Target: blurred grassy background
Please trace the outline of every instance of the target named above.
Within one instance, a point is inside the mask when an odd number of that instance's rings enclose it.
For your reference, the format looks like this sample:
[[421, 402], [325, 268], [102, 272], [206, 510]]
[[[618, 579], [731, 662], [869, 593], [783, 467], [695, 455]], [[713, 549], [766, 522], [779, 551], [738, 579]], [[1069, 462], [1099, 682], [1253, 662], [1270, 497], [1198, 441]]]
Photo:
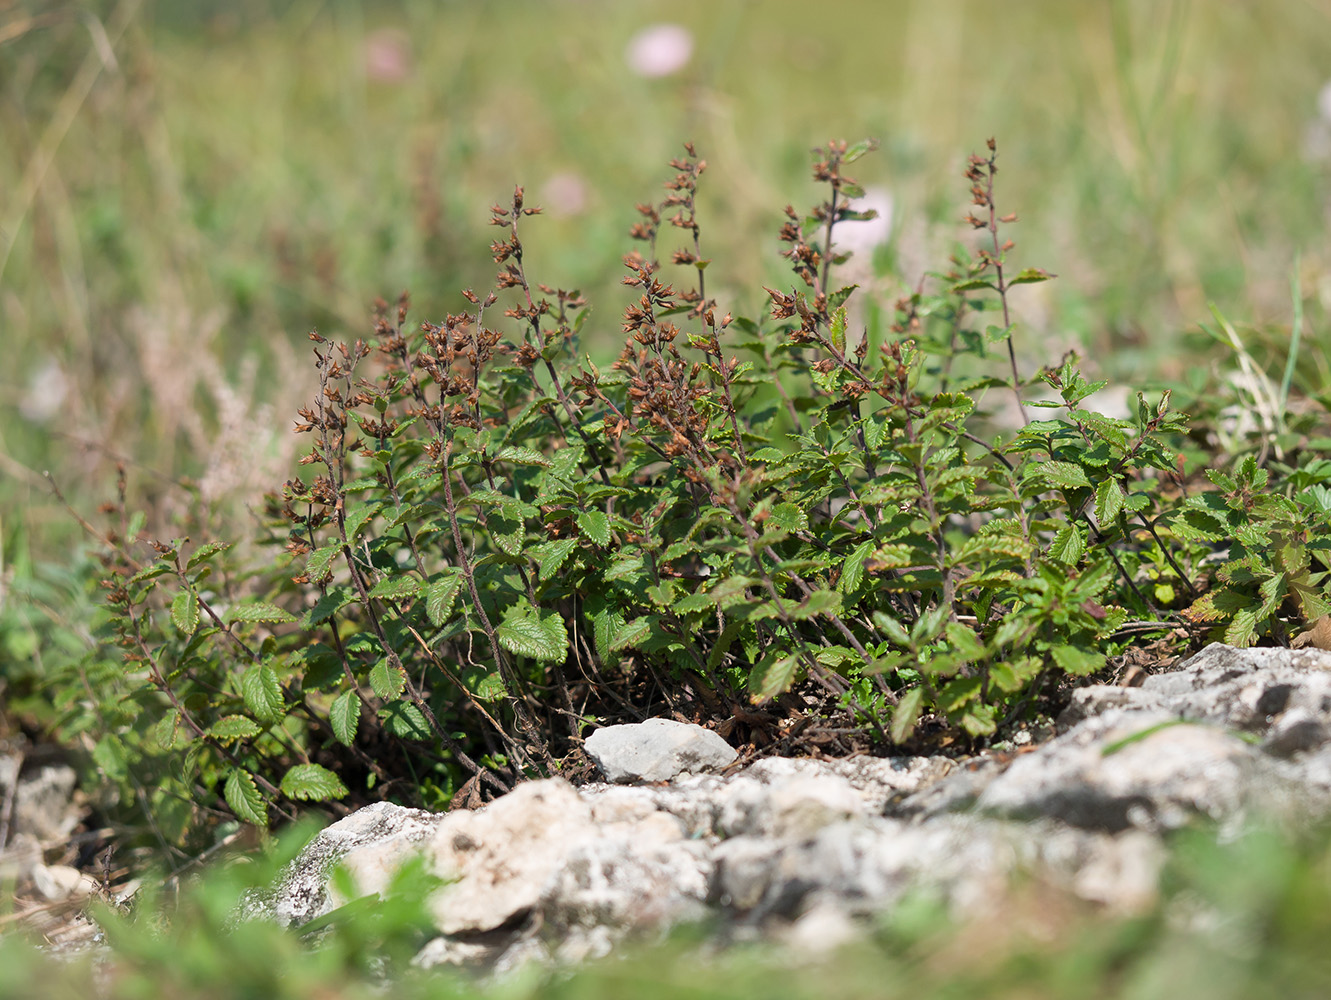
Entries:
[[[583, 344], [601, 358], [617, 350], [621, 263], [636, 202], [659, 196], [666, 161], [690, 138], [708, 160], [702, 215], [710, 281], [727, 307], [750, 317], [765, 309], [761, 282], [788, 285], [775, 237], [783, 204], [811, 205], [808, 148], [834, 137], [880, 137], [885, 148], [856, 167], [891, 216], [890, 236], [856, 276], [888, 304], [926, 268], [943, 266], [967, 204], [963, 159], [996, 134], [1002, 170], [999, 208], [1019, 212], [1017, 261], [1058, 272], [1059, 281], [1021, 291], [1031, 365], [1080, 343], [1103, 370], [1126, 382], [1179, 376], [1202, 361], [1187, 334], [1213, 299], [1230, 317], [1256, 325], [1276, 352], [1291, 318], [1290, 279], [1297, 256], [1314, 335], [1331, 290], [1331, 247], [1324, 232], [1331, 192], [1331, 112], [1318, 98], [1331, 73], [1331, 4], [1282, 0], [977, 3], [934, 0], [859, 0], [819, 5], [783, 0], [529, 0], [375, 3], [368, 0], [106, 0], [77, 3], [0, 1], [0, 337], [7, 362], [0, 370], [0, 537], [46, 554], [65, 545], [75, 526], [51, 501], [40, 471], [50, 469], [80, 501], [111, 492], [111, 458], [130, 462], [132, 491], [170, 514], [170, 481], [188, 474], [207, 503], [252, 496], [291, 475], [290, 416], [308, 393], [305, 332], [351, 337], [367, 330], [370, 301], [411, 288], [419, 319], [461, 306], [460, 287], [489, 283], [487, 207], [522, 182], [548, 215], [527, 225], [529, 274], [549, 284], [583, 289], [594, 306]], [[636, 32], [661, 21], [685, 27], [695, 43], [689, 63], [672, 76], [644, 77], [626, 54]], [[1325, 360], [1310, 358], [1304, 380], [1325, 373]]]

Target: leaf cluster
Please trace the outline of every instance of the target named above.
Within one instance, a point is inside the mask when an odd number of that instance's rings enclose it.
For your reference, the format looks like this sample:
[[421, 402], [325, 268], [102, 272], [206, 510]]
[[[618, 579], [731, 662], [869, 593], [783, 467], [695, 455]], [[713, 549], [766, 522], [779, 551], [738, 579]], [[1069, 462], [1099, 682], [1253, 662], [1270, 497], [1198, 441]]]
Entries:
[[[695, 195], [707, 164], [687, 145], [659, 203], [639, 205], [638, 251], [625, 256], [624, 350], [605, 368], [579, 352], [579, 334], [591, 316], [581, 294], [528, 279], [523, 189], [492, 209], [496, 285], [441, 321], [408, 324], [409, 300], [380, 304], [372, 335], [348, 344], [310, 333], [320, 390], [299, 412], [307, 475], [290, 479], [268, 505], [279, 549], [267, 563], [238, 562], [225, 543], [156, 542], [141, 562], [136, 525], [116, 534], [107, 559], [108, 629], [124, 657], [79, 677], [90, 696], [68, 704], [67, 726], [88, 734], [98, 766], [151, 813], [158, 836], [172, 845], [221, 816], [263, 825], [312, 801], [339, 811], [382, 794], [425, 805], [482, 801], [527, 776], [576, 769], [581, 738], [595, 725], [669, 712], [712, 725], [738, 743], [792, 753], [839, 732], [883, 748], [940, 729], [980, 741], [1031, 710], [1058, 681], [1095, 674], [1138, 635], [1187, 644], [1212, 629], [1232, 642], [1285, 641], [1288, 628], [1328, 610], [1328, 463], [1308, 454], [1309, 432], [1269, 464], [1204, 451], [1168, 391], [1138, 394], [1132, 412], [1108, 416], [1089, 405], [1106, 383], [1088, 380], [1073, 356], [1022, 377], [1009, 301], [1014, 288], [1054, 276], [1010, 265], [1012, 217], [995, 208], [996, 145], [967, 166], [978, 243], [899, 300], [891, 333], [876, 338], [856, 320], [855, 286], [837, 286], [836, 227], [868, 216], [845, 169], [874, 145], [834, 143], [815, 151], [813, 174], [827, 194], [808, 214], [786, 207], [780, 233], [793, 282], [768, 291], [770, 315], [735, 318], [711, 297]], [[1184, 455], [1217, 466], [1190, 475]], [[663, 263], [657, 247], [676, 237], [681, 243]]]

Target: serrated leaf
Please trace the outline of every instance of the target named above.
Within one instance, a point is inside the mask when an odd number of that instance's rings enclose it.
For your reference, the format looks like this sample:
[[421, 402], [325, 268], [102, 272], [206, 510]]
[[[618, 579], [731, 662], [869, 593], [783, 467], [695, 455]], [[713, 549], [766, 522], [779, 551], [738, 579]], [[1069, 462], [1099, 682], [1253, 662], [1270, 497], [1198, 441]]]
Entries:
[[759, 702], [772, 698], [789, 690], [799, 666], [799, 658], [793, 655], [769, 656], [755, 666], [749, 677], [749, 687], [752, 701]]
[[1039, 268], [1026, 268], [1015, 276], [1006, 281], [1009, 286], [1018, 284], [1042, 282], [1058, 276]]
[[921, 687], [914, 687], [904, 693], [893, 711], [889, 732], [893, 742], [902, 743], [912, 735], [920, 715], [923, 699], [923, 693]]
[[382, 699], [396, 699], [402, 694], [406, 684], [406, 673], [400, 665], [391, 664], [387, 658], [383, 658], [372, 667], [369, 676], [369, 680], [374, 693]]
[[224, 787], [224, 798], [234, 814], [243, 821], [258, 826], [267, 826], [268, 820], [266, 804], [258, 789], [253, 776], [245, 770], [233, 767], [228, 775]]
[[409, 575], [401, 576], [386, 576], [377, 582], [369, 592], [369, 597], [383, 600], [404, 600], [414, 598], [419, 594], [422, 586], [420, 581]]
[[464, 582], [461, 572], [451, 572], [431, 584], [426, 591], [426, 612], [431, 622], [437, 627], [442, 627], [451, 615], [452, 608]]
[[603, 575], [603, 579], [609, 581], [623, 579], [630, 579], [642, 572], [644, 564], [640, 556], [614, 561]]
[[349, 792], [340, 778], [332, 771], [318, 764], [308, 763], [295, 765], [289, 769], [283, 777], [280, 786], [282, 793], [289, 798], [305, 801], [328, 801], [345, 797]]
[[342, 493], [357, 492], [375, 488], [381, 485], [378, 477], [372, 476], [362, 477], [346, 483], [342, 487]]
[[494, 457], [495, 462], [510, 462], [515, 464], [548, 467], [552, 465], [551, 460], [539, 451], [529, 447], [513, 445], [509, 445], [501, 448]]
[[[202, 563], [210, 560], [229, 547], [230, 543], [215, 541], [201, 546], [189, 559], [185, 567], [186, 571], [190, 570]], [[133, 538], [133, 534], [127, 537]]]
[[835, 350], [844, 355], [846, 347], [847, 312], [845, 306], [840, 306], [834, 311], [829, 329], [831, 341]]
[[893, 617], [881, 611], [874, 611], [871, 616], [878, 629], [885, 633], [890, 640], [902, 647], [908, 647], [911, 642], [910, 637], [903, 625]]
[[538, 566], [539, 579], [543, 582], [554, 578], [563, 564], [578, 545], [577, 539], [569, 538], [548, 542], [538, 548], [539, 555]]
[[805, 513], [796, 504], [787, 502], [774, 505], [770, 512], [769, 521], [785, 531], [793, 532], [808, 530], [808, 519]]
[[1118, 482], [1112, 478], [1107, 478], [1100, 483], [1096, 490], [1096, 497], [1095, 514], [1097, 522], [1102, 526], [1115, 522], [1124, 504], [1124, 493]]
[[1038, 479], [1049, 485], [1064, 489], [1070, 489], [1090, 487], [1091, 483], [1082, 468], [1074, 463], [1052, 460], [1037, 463], [1027, 474], [1028, 478]]
[[846, 164], [852, 163], [868, 153], [875, 150], [879, 147], [879, 140], [871, 138], [854, 143], [845, 153], [842, 158], [842, 162]]
[[522, 551], [525, 538], [525, 530], [523, 522], [520, 518], [508, 517], [506, 510], [492, 511], [487, 516], [487, 525], [493, 540], [504, 553], [511, 556], [518, 556]]
[[103, 775], [114, 780], [122, 780], [128, 775], [128, 755], [124, 743], [113, 733], [107, 733], [93, 746], [92, 757]]
[[848, 556], [843, 564], [840, 577], [837, 582], [836, 589], [843, 594], [850, 594], [859, 588], [864, 576], [864, 567], [865, 561], [874, 548], [874, 543], [871, 541], [862, 543]]
[[178, 593], [172, 601], [170, 616], [177, 629], [187, 635], [193, 633], [198, 626], [199, 618], [199, 610], [197, 597], [191, 589], [187, 588]]
[[474, 679], [469, 679], [464, 682], [475, 697], [481, 701], [492, 702], [501, 700], [507, 697], [507, 689], [500, 674], [496, 671], [476, 675]]
[[542, 611], [533, 607], [524, 600], [509, 609], [496, 631], [500, 644], [515, 654], [538, 660], [556, 662], [561, 661], [567, 656], [568, 640], [567, 633], [562, 617], [555, 611]]
[[329, 717], [334, 734], [338, 741], [347, 746], [351, 746], [354, 742], [358, 728], [361, 705], [360, 700], [355, 690], [347, 690], [338, 696], [330, 706]]
[[366, 523], [378, 512], [382, 505], [382, 501], [372, 500], [355, 504], [348, 508], [345, 515], [345, 536], [348, 541], [354, 543], [357, 536]]
[[1255, 609], [1245, 608], [1235, 612], [1225, 631], [1225, 642], [1229, 645], [1241, 648], [1245, 648], [1253, 644], [1258, 637], [1256, 628], [1257, 616]]
[[430, 739], [432, 734], [428, 723], [424, 715], [416, 705], [405, 701], [393, 701], [382, 707], [379, 714], [387, 730], [400, 738], [422, 741]]
[[994, 291], [998, 290], [996, 285], [992, 281], [984, 279], [970, 279], [959, 282], [952, 287], [953, 291], [960, 292], [975, 290], [986, 288]]
[[594, 642], [597, 654], [605, 664], [613, 665], [617, 660], [611, 648], [614, 635], [623, 626], [625, 619], [621, 611], [610, 609], [603, 609], [592, 616]]
[[255, 602], [237, 605], [230, 610], [228, 617], [230, 623], [247, 622], [287, 623], [296, 621], [295, 617], [274, 604], [263, 602]]
[[312, 606], [301, 619], [301, 626], [307, 629], [311, 628], [330, 618], [335, 613], [356, 600], [355, 592], [348, 586], [341, 585], [331, 589]]
[[619, 627], [615, 632], [610, 643], [610, 651], [617, 652], [626, 649], [635, 648], [649, 637], [651, 633], [651, 617], [644, 616], [632, 620]]
[[815, 590], [801, 603], [792, 607], [787, 603], [787, 610], [790, 618], [798, 620], [806, 619], [820, 615], [834, 615], [839, 613], [841, 608], [841, 594], [835, 591], [823, 590]]
[[1085, 550], [1085, 539], [1081, 532], [1079, 525], [1068, 524], [1058, 531], [1050, 545], [1049, 557], [1068, 566], [1076, 565]]
[[256, 719], [266, 723], [274, 723], [283, 717], [285, 706], [280, 684], [276, 673], [272, 667], [266, 664], [257, 664], [252, 666], [242, 675], [241, 684], [242, 693], [246, 706]]
[[580, 511], [577, 516], [577, 523], [583, 535], [602, 547], [607, 547], [610, 543], [611, 538], [610, 533], [609, 520], [605, 513], [600, 511]]
[[167, 561], [158, 561], [138, 571], [126, 581], [126, 585], [130, 586], [150, 580], [168, 573], [173, 572], [173, 566]]
[[320, 582], [329, 572], [329, 568], [332, 562], [341, 552], [342, 548], [340, 540], [323, 546], [311, 553], [306, 564], [306, 573], [312, 582]]
[[1064, 672], [1074, 676], [1087, 676], [1103, 668], [1106, 661], [1105, 654], [1093, 652], [1066, 645], [1056, 645], [1050, 651], [1055, 662]]
[[248, 738], [258, 735], [261, 729], [255, 722], [241, 715], [228, 715], [216, 721], [207, 731], [209, 735], [223, 742]]

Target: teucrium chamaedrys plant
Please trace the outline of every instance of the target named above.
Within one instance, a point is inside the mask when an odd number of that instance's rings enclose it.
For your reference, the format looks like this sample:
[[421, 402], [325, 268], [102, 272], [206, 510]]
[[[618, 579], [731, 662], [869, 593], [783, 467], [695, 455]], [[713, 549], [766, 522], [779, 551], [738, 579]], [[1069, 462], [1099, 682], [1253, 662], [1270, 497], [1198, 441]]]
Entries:
[[[151, 810], [182, 801], [205, 817], [215, 789], [238, 818], [262, 824], [297, 799], [350, 803], [386, 793], [429, 804], [494, 795], [525, 775], [559, 772], [593, 723], [667, 711], [715, 725], [738, 742], [787, 747], [856, 730], [883, 745], [911, 738], [923, 718], [981, 738], [1031, 705], [1046, 677], [1095, 673], [1137, 628], [1166, 629], [1185, 604], [1239, 642], [1281, 632], [1292, 608], [1310, 616], [1327, 606], [1325, 547], [1299, 525], [1328, 518], [1325, 486], [1311, 480], [1283, 498], [1254, 496], [1265, 484], [1254, 460], [1214, 478], [1222, 493], [1188, 493], [1179, 452], [1187, 427], [1166, 393], [1139, 400], [1132, 418], [1107, 417], [1084, 405], [1104, 382], [1088, 382], [1070, 357], [1027, 378], [1020, 369], [1011, 304], [1015, 287], [1053, 277], [1038, 268], [1015, 269], [995, 199], [996, 145], [967, 165], [978, 245], [897, 303], [897, 323], [881, 343], [851, 322], [853, 287], [837, 287], [836, 227], [871, 215], [854, 207], [861, 190], [844, 171], [874, 145], [833, 143], [816, 151], [814, 176], [828, 194], [807, 216], [787, 206], [780, 234], [795, 283], [770, 290], [771, 318], [736, 319], [711, 297], [696, 195], [706, 164], [687, 145], [661, 203], [639, 206], [641, 251], [626, 256], [625, 347], [612, 366], [599, 367], [577, 351], [587, 312], [580, 294], [530, 281], [522, 229], [533, 214], [521, 191], [493, 210], [495, 290], [467, 293], [464, 311], [410, 327], [408, 299], [381, 308], [372, 338], [346, 345], [312, 332], [320, 392], [300, 413], [311, 475], [288, 480], [275, 507], [286, 523], [285, 553], [275, 569], [238, 571], [222, 545], [161, 544], [147, 567], [132, 566], [123, 543], [112, 586], [113, 625], [128, 649], [129, 672], [105, 687], [134, 701], [138, 736], [126, 736], [123, 716], [99, 734], [96, 751], [128, 785], [165, 774], [148, 795]], [[658, 248], [677, 232], [684, 244], [669, 255], [678, 280], [665, 281]], [[177, 816], [167, 839], [185, 836], [190, 816]], [[1227, 561], [1213, 550], [1233, 538]]]

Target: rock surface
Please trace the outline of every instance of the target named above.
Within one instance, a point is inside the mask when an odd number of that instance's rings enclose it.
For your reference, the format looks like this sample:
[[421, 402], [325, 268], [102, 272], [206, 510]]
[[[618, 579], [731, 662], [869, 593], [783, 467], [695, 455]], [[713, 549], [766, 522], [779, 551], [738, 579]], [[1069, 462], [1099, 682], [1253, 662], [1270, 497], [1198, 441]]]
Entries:
[[[421, 851], [435, 872], [451, 881], [431, 901], [440, 935], [417, 956], [418, 964], [477, 964], [500, 970], [531, 960], [568, 962], [605, 953], [620, 939], [711, 915], [725, 938], [775, 935], [792, 947], [818, 953], [855, 937], [862, 917], [881, 914], [911, 892], [927, 892], [964, 916], [1001, 913], [1013, 874], [1023, 873], [1088, 901], [1129, 913], [1151, 902], [1165, 851], [1160, 834], [1202, 818], [1236, 830], [1254, 815], [1289, 824], [1331, 812], [1331, 651], [1238, 650], [1214, 644], [1171, 673], [1149, 677], [1140, 688], [1094, 687], [1078, 691], [1054, 738], [1041, 745], [961, 763], [945, 758], [764, 759], [730, 775], [677, 773], [703, 766], [690, 750], [671, 765], [614, 762], [616, 733], [604, 729], [587, 740], [588, 751], [617, 782], [573, 787], [561, 779], [529, 782], [479, 811], [436, 815], [380, 803], [319, 833], [262, 908], [285, 923], [304, 923], [340, 904], [328, 887], [331, 865], [341, 860], [363, 893], [381, 892], [402, 859]], [[673, 781], [654, 777], [656, 766], [675, 766]], [[653, 785], [623, 784], [631, 773]], [[645, 727], [670, 732], [678, 723]]]
[[664, 719], [651, 719], [642, 723], [609, 726], [596, 731], [585, 741], [584, 748], [608, 781], [619, 783], [666, 781], [680, 774], [723, 768], [734, 762], [738, 754], [719, 735], [700, 726]]

